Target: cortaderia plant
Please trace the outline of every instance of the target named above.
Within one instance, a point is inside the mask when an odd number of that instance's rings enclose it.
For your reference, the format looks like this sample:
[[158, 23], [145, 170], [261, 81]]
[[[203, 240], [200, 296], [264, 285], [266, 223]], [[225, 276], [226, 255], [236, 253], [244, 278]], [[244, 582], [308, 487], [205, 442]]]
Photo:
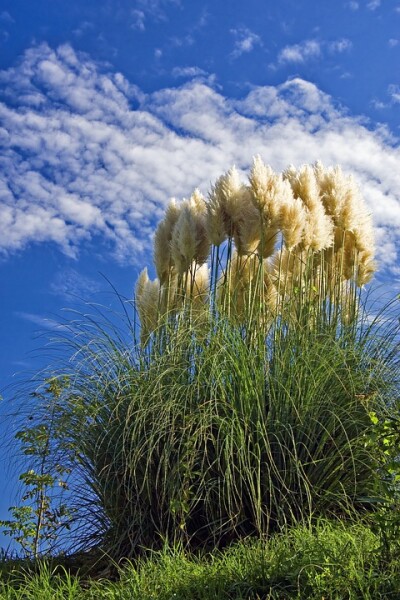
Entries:
[[364, 287], [375, 274], [373, 223], [354, 180], [338, 167], [328, 169], [319, 163], [276, 173], [257, 156], [246, 182], [235, 168], [220, 176], [205, 199], [197, 189], [187, 200], [170, 202], [154, 236], [154, 268], [157, 278], [151, 281], [145, 268], [137, 280], [134, 301], [134, 322], [129, 324], [134, 344], [115, 328], [112, 319], [101, 320], [98, 313], [71, 325], [70, 347], [69, 386], [62, 400], [62, 443], [73, 449], [69, 465], [76, 477], [72, 497], [87, 545], [100, 544], [113, 558], [132, 557], [145, 550], [176, 542], [189, 548], [221, 547], [246, 536], [262, 537], [296, 522], [308, 523], [321, 516], [347, 518], [368, 512], [381, 489], [381, 461], [371, 440], [374, 429], [372, 414], [380, 420], [398, 392], [398, 304], [379, 314], [369, 314]]

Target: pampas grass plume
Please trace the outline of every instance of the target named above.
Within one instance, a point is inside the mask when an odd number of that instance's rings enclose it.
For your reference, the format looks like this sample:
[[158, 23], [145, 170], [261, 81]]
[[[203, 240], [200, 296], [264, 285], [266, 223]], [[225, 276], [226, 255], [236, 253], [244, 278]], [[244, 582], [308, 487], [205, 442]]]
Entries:
[[194, 259], [198, 265], [202, 265], [207, 261], [210, 251], [210, 247], [211, 243], [208, 235], [206, 223], [207, 221], [207, 206], [204, 197], [197, 188], [193, 193], [189, 201], [194, 216], [195, 232], [195, 241], [196, 247]]
[[141, 324], [141, 339], [142, 345], [146, 345], [152, 332], [158, 327], [159, 319], [160, 284], [158, 279], [151, 281], [148, 276], [147, 267], [140, 274], [137, 282], [135, 292], [136, 304]]
[[171, 244], [171, 254], [175, 268], [180, 276], [189, 270], [191, 264], [194, 258], [196, 250], [195, 229], [195, 222], [193, 212], [189, 203], [185, 201], [181, 208], [181, 212], [173, 230]]
[[333, 242], [333, 233], [334, 229], [332, 219], [325, 211], [320, 195], [318, 182], [313, 168], [308, 165], [303, 165], [298, 171], [291, 164], [284, 172], [283, 176], [290, 184], [294, 197], [301, 200], [305, 209], [305, 220], [302, 243], [302, 249], [310, 249], [316, 253], [331, 246]]
[[282, 204], [281, 208], [279, 221], [284, 243], [289, 250], [292, 250], [299, 245], [303, 237], [303, 232], [306, 225], [306, 213], [303, 204], [300, 199], [296, 198]]
[[231, 215], [233, 226], [233, 236], [236, 248], [239, 255], [247, 255], [255, 252], [259, 245], [261, 237], [261, 222], [260, 215], [254, 205], [251, 190], [243, 184], [237, 196], [237, 202], [235, 206], [235, 210]]
[[195, 190], [190, 199], [183, 202], [181, 206], [179, 217], [175, 225], [172, 233], [171, 248], [171, 254], [174, 265], [179, 275], [182, 275], [189, 270], [193, 260], [202, 265], [207, 260], [210, 249], [210, 242], [207, 234], [206, 225], [206, 217], [207, 211], [204, 199], [198, 190]]
[[253, 157], [253, 165], [250, 173], [249, 180], [253, 195], [253, 201], [257, 209], [260, 211], [267, 226], [271, 225], [279, 218], [280, 208], [282, 204], [291, 200], [292, 196], [290, 185], [284, 180], [280, 174], [276, 174], [270, 166], [266, 166], [259, 155]]
[[154, 261], [157, 274], [161, 284], [165, 283], [168, 279], [171, 273], [172, 263], [171, 251], [170, 246], [174, 227], [179, 217], [180, 209], [176, 203], [175, 199], [171, 199], [166, 211], [165, 217], [159, 224], [156, 230], [154, 238]]

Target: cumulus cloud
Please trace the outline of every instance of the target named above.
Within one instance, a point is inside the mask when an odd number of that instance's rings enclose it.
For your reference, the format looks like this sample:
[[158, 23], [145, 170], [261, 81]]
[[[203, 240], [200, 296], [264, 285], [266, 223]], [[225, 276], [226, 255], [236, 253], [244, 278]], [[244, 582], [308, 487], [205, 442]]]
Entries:
[[296, 78], [275, 86], [256, 87], [239, 100], [226, 97], [200, 79], [145, 95], [118, 73], [107, 73], [86, 56], [75, 53], [69, 45], [54, 50], [42, 44], [29, 50], [15, 67], [0, 74], [2, 101], [0, 105], [0, 170], [0, 248], [5, 254], [24, 249], [32, 243], [54, 242], [68, 255], [77, 255], [82, 244], [89, 249], [93, 241], [125, 263], [138, 263], [150, 249], [154, 228], [171, 196], [187, 197], [197, 185], [206, 194], [214, 179], [233, 164], [245, 173], [254, 154], [260, 154], [274, 169], [281, 170], [291, 163], [298, 165], [320, 159], [327, 165], [340, 163], [344, 169], [354, 173], [373, 214], [380, 238], [389, 250], [381, 253], [381, 263], [393, 269], [396, 265], [396, 249], [400, 241], [400, 150], [398, 144], [384, 128], [369, 129], [361, 119], [352, 117], [312, 83]]
[[256, 46], [262, 46], [262, 41], [259, 35], [256, 34], [249, 29], [245, 27], [237, 28], [229, 30], [235, 37], [234, 49], [231, 54], [232, 58], [237, 58], [243, 54], [251, 52]]

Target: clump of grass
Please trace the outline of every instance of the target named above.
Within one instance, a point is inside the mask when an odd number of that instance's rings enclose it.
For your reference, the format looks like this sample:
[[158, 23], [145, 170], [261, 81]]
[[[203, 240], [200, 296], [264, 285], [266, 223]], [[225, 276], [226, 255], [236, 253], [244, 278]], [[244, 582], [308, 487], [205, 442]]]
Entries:
[[235, 168], [219, 178], [206, 201], [198, 191], [179, 205], [172, 201], [156, 232], [154, 256], [158, 279], [151, 281], [146, 270], [138, 277], [135, 302], [140, 323], [140, 342], [130, 347], [109, 322], [90, 317], [72, 327], [73, 352], [67, 388], [57, 401], [63, 435], [57, 443], [70, 450], [66, 459], [74, 470], [76, 486], [71, 497], [85, 533], [82, 545], [100, 543], [114, 558], [138, 556], [143, 550], [160, 548], [166, 543], [178, 543], [190, 549], [221, 547], [248, 536], [261, 538], [290, 524], [311, 522], [320, 515], [344, 517], [364, 511], [369, 499], [379, 494], [379, 458], [369, 442], [372, 425], [370, 415], [383, 411], [398, 382], [395, 375], [398, 358], [394, 344], [398, 330], [397, 320], [382, 326], [379, 316], [372, 320], [362, 305], [361, 286], [370, 280], [374, 272], [373, 226], [353, 181], [337, 169], [325, 169], [319, 164], [277, 174], [256, 158], [247, 184], [242, 183]]

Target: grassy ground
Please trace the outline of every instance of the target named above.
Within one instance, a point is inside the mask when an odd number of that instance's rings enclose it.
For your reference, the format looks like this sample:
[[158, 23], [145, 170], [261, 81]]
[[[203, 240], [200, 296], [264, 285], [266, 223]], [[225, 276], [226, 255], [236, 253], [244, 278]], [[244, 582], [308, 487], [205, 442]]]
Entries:
[[325, 521], [313, 528], [296, 527], [284, 534], [277, 535], [266, 541], [249, 540], [238, 543], [227, 550], [202, 557], [187, 554], [178, 549], [157, 552], [135, 564], [129, 563], [120, 569], [116, 582], [98, 576], [91, 579], [69, 574], [66, 569], [42, 563], [35, 574], [9, 561], [3, 562], [0, 586], [0, 598], [6, 600], [65, 600], [93, 600], [103, 598], [113, 600], [226, 600], [296, 599], [369, 599], [400, 598], [400, 553], [384, 553], [379, 536], [362, 524], [344, 525]]

